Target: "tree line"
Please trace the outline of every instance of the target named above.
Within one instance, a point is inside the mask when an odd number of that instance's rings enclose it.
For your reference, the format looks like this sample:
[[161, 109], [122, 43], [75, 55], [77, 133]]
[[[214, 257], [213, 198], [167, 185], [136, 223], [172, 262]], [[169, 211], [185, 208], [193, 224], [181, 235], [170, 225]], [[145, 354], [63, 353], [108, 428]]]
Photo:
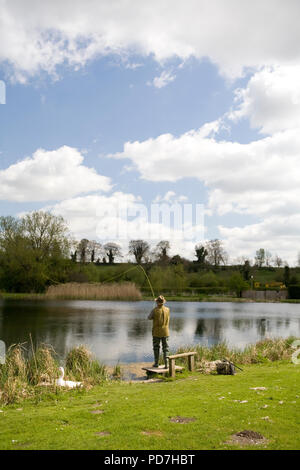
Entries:
[[[22, 292], [43, 292], [49, 285], [66, 282], [72, 280], [90, 280], [103, 281], [101, 275], [94, 268], [98, 265], [115, 266], [122, 262], [142, 264], [148, 265], [154, 282], [160, 285], [159, 279], [165, 278], [165, 283], [182, 288], [186, 286], [193, 286], [208, 284], [216, 285], [216, 279], [210, 269], [216, 269], [229, 265], [229, 257], [221, 240], [216, 239], [195, 245], [194, 260], [189, 260], [179, 255], [170, 256], [171, 247], [169, 241], [162, 240], [152, 247], [145, 239], [130, 240], [127, 253], [123, 253], [120, 245], [114, 242], [109, 242], [102, 244], [97, 241], [84, 238], [79, 241], [74, 240], [64, 219], [48, 212], [37, 211], [18, 218], [9, 216], [0, 218], [0, 289], [7, 291]], [[252, 267], [289, 266], [278, 256], [273, 257], [267, 250], [260, 248], [256, 253], [254, 261], [244, 258], [239, 259], [237, 263], [236, 284], [249, 281]], [[205, 271], [201, 281], [192, 274], [202, 269]], [[137, 274], [132, 274], [133, 280]], [[187, 278], [186, 272], [190, 273]]]

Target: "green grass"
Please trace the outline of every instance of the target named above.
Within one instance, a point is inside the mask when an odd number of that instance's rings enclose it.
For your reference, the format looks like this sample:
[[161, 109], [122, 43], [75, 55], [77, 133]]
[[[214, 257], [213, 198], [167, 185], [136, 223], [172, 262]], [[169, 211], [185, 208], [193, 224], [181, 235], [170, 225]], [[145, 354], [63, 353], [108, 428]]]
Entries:
[[[186, 374], [175, 379], [157, 383], [139, 383], [107, 382], [88, 391], [70, 391], [51, 395], [36, 403], [27, 400], [19, 405], [1, 406], [0, 449], [139, 449], [159, 450], [228, 449], [237, 447], [225, 443], [233, 433], [247, 429], [261, 433], [269, 441], [262, 447], [268, 449], [300, 449], [300, 400], [299, 381], [300, 367], [291, 363], [276, 362], [274, 363], [243, 366], [244, 371], [234, 376], [204, 375], [198, 373]], [[196, 418], [195, 422], [183, 424], [169, 422], [170, 418], [176, 416], [191, 417]], [[253, 391], [249, 387], [266, 387], [267, 391]], [[90, 413], [97, 409], [103, 410], [102, 414]], [[96, 432], [108, 432], [111, 434], [100, 436]], [[268, 420], [262, 419], [268, 415]], [[153, 433], [146, 435], [142, 432]]]

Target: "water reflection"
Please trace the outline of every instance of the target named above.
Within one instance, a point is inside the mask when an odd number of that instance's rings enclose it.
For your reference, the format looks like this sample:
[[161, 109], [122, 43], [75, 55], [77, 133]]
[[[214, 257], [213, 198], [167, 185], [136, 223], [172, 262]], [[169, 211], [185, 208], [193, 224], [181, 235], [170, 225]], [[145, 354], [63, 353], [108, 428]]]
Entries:
[[[8, 345], [19, 342], [28, 342], [30, 332], [36, 344], [45, 343], [53, 345], [60, 357], [64, 357], [69, 349], [74, 345], [85, 344], [89, 346], [99, 359], [108, 364], [114, 364], [119, 361], [128, 362], [152, 360], [152, 345], [151, 324], [147, 317], [153, 305], [152, 302], [109, 302], [87, 301], [2, 301], [0, 303], [0, 338]], [[199, 343], [209, 345], [224, 341], [233, 346], [241, 347], [266, 337], [277, 336], [286, 337], [292, 335], [300, 337], [300, 310], [298, 305], [288, 304], [238, 304], [222, 303], [170, 302], [171, 315], [170, 330], [170, 345], [173, 350], [181, 346]]]

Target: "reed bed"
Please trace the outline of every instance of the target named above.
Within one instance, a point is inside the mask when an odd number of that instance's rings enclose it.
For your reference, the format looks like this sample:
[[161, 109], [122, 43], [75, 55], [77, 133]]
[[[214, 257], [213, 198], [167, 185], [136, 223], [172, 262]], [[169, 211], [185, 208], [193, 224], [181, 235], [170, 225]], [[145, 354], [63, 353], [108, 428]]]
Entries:
[[90, 351], [84, 345], [80, 345], [80, 346], [73, 348], [68, 354], [66, 358], [66, 373], [72, 380], [79, 381], [84, 381], [86, 385], [96, 385], [100, 383], [108, 378], [106, 367], [93, 357]]
[[290, 360], [293, 352], [292, 343], [297, 338], [291, 337], [286, 339], [280, 338], [268, 338], [247, 346], [243, 349], [231, 348], [224, 342], [219, 343], [209, 347], [200, 345], [183, 347], [178, 349], [175, 353], [181, 353], [191, 351], [197, 351], [196, 361], [201, 364], [202, 362], [209, 361], [221, 360], [225, 358], [237, 364], [252, 364]]
[[[45, 345], [41, 345], [35, 351], [30, 347], [28, 352], [24, 344], [13, 345], [8, 349], [5, 363], [0, 365], [0, 403], [7, 404], [16, 403], [28, 398], [41, 399], [43, 395], [51, 393], [58, 394], [61, 388], [56, 386], [56, 380], [59, 375], [59, 363], [55, 352], [52, 347]], [[66, 358], [65, 373], [66, 378], [72, 380], [81, 381], [85, 388], [98, 384], [107, 379], [107, 374], [105, 366], [101, 364], [96, 360], [85, 346], [79, 346], [70, 350]]]
[[122, 283], [111, 283], [107, 284], [93, 283], [68, 283], [50, 286], [45, 294], [45, 298], [54, 299], [101, 300], [123, 300], [134, 301], [142, 299], [142, 295], [136, 284], [129, 282]]

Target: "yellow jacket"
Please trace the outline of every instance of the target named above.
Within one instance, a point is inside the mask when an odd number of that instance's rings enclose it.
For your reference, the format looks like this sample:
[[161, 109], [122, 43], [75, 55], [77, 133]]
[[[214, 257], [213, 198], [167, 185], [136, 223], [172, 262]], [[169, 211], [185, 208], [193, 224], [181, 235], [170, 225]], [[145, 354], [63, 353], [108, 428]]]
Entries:
[[168, 337], [169, 335], [169, 325], [170, 311], [168, 307], [162, 306], [161, 307], [157, 307], [153, 309], [148, 317], [148, 319], [153, 320], [153, 322], [152, 335], [156, 337]]

